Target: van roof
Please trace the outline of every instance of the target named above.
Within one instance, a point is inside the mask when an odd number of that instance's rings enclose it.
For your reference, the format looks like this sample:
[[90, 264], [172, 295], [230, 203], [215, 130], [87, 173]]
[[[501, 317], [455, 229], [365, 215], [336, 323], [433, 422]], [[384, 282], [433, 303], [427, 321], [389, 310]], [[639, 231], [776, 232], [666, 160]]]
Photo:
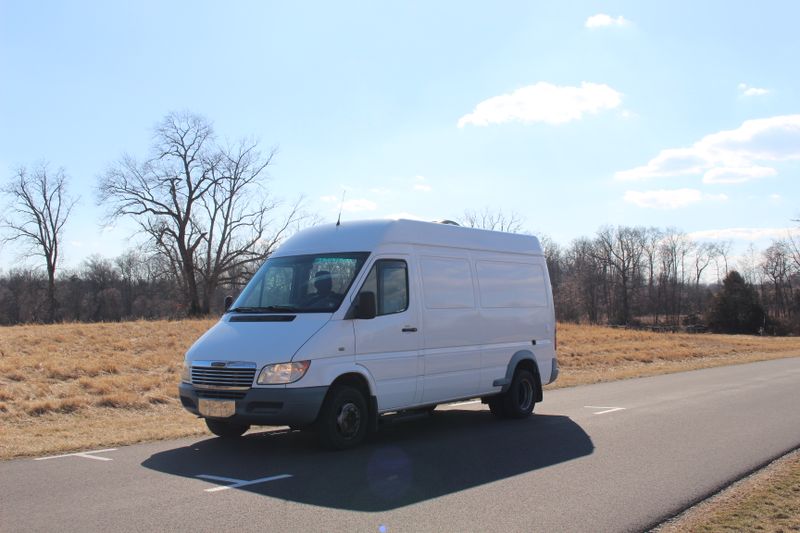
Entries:
[[318, 253], [322, 251], [339, 252], [373, 251], [378, 245], [389, 243], [414, 244], [535, 255], [542, 255], [540, 241], [534, 236], [492, 231], [446, 224], [403, 219], [395, 220], [364, 220], [344, 222], [340, 225], [328, 224], [311, 227], [296, 234], [283, 243], [273, 255], [278, 256]]

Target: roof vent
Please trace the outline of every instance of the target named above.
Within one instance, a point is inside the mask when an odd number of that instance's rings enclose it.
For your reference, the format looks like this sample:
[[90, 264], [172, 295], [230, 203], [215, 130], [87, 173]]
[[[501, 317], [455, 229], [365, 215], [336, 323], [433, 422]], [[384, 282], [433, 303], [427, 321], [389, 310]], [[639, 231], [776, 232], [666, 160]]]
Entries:
[[460, 224], [454, 221], [446, 219], [443, 220], [435, 221], [433, 222], [437, 223], [450, 225], [459, 226], [460, 226]]

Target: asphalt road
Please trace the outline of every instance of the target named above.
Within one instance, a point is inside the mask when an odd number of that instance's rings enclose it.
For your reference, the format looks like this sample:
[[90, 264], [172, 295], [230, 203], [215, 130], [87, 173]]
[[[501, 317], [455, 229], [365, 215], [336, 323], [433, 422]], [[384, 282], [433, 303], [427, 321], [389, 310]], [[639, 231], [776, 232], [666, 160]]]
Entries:
[[390, 425], [359, 449], [343, 452], [320, 451], [312, 435], [271, 429], [251, 433], [238, 443], [202, 438], [145, 444], [78, 456], [0, 462], [0, 531], [357, 531], [387, 533], [411, 531], [639, 531], [649, 528], [800, 444], [800, 357], [545, 392], [545, 402], [536, 406], [536, 415], [526, 421], [498, 421], [479, 403], [440, 407], [432, 417]]

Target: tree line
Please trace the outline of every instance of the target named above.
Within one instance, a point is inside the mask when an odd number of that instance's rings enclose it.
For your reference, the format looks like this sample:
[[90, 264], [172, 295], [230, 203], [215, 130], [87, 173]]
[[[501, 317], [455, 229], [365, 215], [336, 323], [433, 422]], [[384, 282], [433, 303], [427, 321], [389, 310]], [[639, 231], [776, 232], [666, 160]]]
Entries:
[[[670, 330], [695, 327], [723, 331], [778, 334], [800, 333], [800, 251], [792, 239], [778, 240], [761, 252], [732, 263], [729, 244], [696, 243], [679, 230], [619, 226], [600, 228], [595, 236], [576, 239], [564, 247], [547, 238], [542, 239], [552, 283], [557, 319], [567, 322], [620, 325]], [[128, 251], [116, 258], [88, 257], [80, 267], [61, 270], [51, 289], [47, 271], [17, 267], [0, 275], [0, 324], [57, 321], [113, 321], [133, 319], [180, 318], [193, 315], [184, 283], [168, 257], [153, 247]], [[209, 313], [221, 313], [225, 295], [238, 293], [260, 262], [225, 270], [214, 290], [203, 297]], [[48, 308], [51, 293], [58, 304], [54, 318]], [[725, 313], [736, 315], [741, 324], [732, 326]]]
[[732, 261], [730, 243], [696, 242], [680, 230], [621, 226], [600, 228], [594, 237], [577, 239], [565, 248], [544, 238], [544, 245], [553, 288], [558, 318], [563, 321], [621, 325], [678, 327], [695, 326], [727, 331], [733, 329], [720, 323], [720, 299], [726, 296], [725, 291], [733, 291], [746, 300], [741, 306], [756, 304], [744, 330], [752, 333], [763, 332], [777, 334], [800, 333], [800, 250], [797, 242], [790, 237], [776, 241], [760, 254], [751, 248], [749, 256]]
[[[44, 269], [14, 268], [0, 275], [0, 324], [65, 321], [96, 321], [203, 316], [221, 311], [223, 295], [235, 293], [287, 235], [317, 220], [303, 213], [300, 200], [286, 207], [269, 194], [267, 170], [276, 154], [274, 148], [262, 153], [257, 141], [244, 139], [231, 143], [219, 142], [206, 118], [186, 112], [168, 114], [156, 128], [151, 152], [143, 159], [124, 154], [99, 177], [96, 187], [98, 202], [107, 209], [105, 222], [134, 221], [145, 238], [143, 246], [113, 259], [89, 257], [80, 267], [57, 271], [64, 228], [77, 201], [68, 192], [68, 180], [64, 170], [51, 171], [47, 165], [19, 169], [2, 190], [9, 204], [0, 218], [0, 238], [26, 246], [29, 254], [41, 258]], [[775, 241], [766, 250], [732, 261], [730, 243], [695, 242], [681, 230], [608, 225], [565, 246], [543, 237], [558, 319], [562, 321], [675, 329], [679, 327], [709, 327], [716, 330], [800, 334], [800, 247], [791, 236]], [[523, 231], [524, 222], [518, 214], [486, 209], [464, 212], [459, 222], [466, 226], [513, 232]]]
[[[155, 129], [151, 151], [144, 159], [125, 154], [102, 174], [96, 186], [98, 204], [106, 208], [106, 225], [128, 220], [136, 224], [145, 238], [143, 250], [128, 253], [112, 262], [90, 257], [80, 270], [55, 274], [61, 253], [63, 230], [77, 200], [68, 194], [64, 170], [53, 171], [45, 164], [33, 169], [20, 167], [2, 191], [10, 203], [0, 222], [2, 242], [18, 242], [29, 255], [40, 257], [45, 265], [46, 282], [38, 271], [14, 269], [0, 279], [0, 307], [7, 308], [1, 323], [14, 323], [22, 321], [97, 320], [150, 316], [202, 316], [211, 313], [220, 286], [236, 286], [266, 258], [286, 235], [311, 218], [303, 213], [300, 200], [286, 207], [268, 193], [266, 172], [277, 151], [262, 152], [257, 141], [244, 139], [229, 144], [218, 140], [209, 121], [198, 115], [186, 112], [168, 114]], [[154, 310], [138, 310], [131, 292], [155, 302]], [[95, 311], [88, 311], [87, 298], [96, 300]], [[161, 302], [166, 298], [172, 301], [172, 306]]]

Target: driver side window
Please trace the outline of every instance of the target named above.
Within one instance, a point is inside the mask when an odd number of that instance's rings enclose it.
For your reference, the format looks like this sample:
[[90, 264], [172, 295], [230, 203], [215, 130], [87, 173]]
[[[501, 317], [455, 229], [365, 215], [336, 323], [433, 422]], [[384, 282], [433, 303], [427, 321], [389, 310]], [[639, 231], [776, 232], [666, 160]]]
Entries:
[[375, 262], [362, 287], [360, 292], [370, 291], [376, 295], [376, 316], [399, 313], [405, 311], [408, 307], [409, 300], [408, 293], [408, 275], [406, 262], [402, 260], [392, 260], [382, 259]]

